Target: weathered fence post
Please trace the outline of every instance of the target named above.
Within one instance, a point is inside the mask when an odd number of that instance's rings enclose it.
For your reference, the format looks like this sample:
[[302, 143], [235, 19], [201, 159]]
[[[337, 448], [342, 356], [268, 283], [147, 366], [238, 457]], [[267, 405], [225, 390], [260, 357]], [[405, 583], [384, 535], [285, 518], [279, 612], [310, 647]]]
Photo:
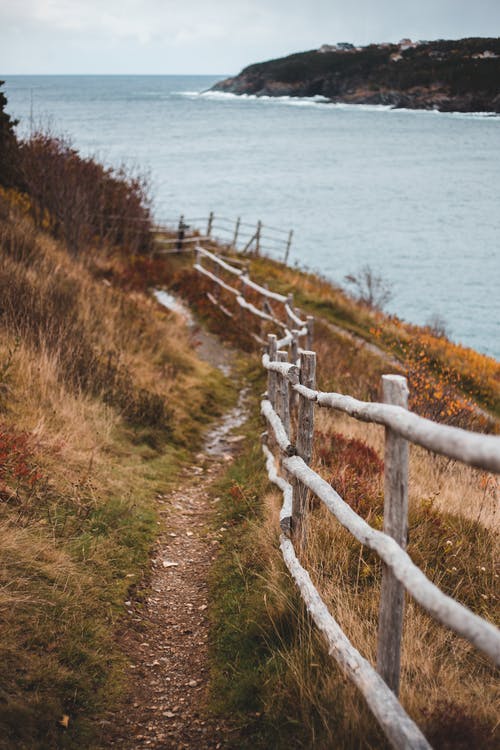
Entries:
[[312, 351], [313, 346], [314, 334], [314, 317], [308, 315], [306, 318], [307, 332], [306, 341], [306, 345], [308, 350]]
[[[290, 349], [290, 357], [292, 364], [297, 364], [299, 357], [299, 332], [296, 328], [291, 330], [292, 337], [292, 341]], [[292, 416], [295, 412], [296, 408], [298, 404], [298, 396], [297, 392], [291, 389], [290, 394], [290, 409]]]
[[[268, 378], [267, 389], [268, 399], [273, 407], [274, 409], [276, 406], [276, 373], [270, 370], [268, 372]], [[274, 334], [268, 334], [267, 341], [268, 339], [268, 353], [270, 361], [275, 361], [277, 358], [277, 336]]]
[[[286, 432], [287, 435], [290, 439], [290, 390], [288, 378], [284, 375], [279, 374], [278, 379], [278, 388], [279, 394], [278, 399], [279, 409], [277, 410]], [[277, 358], [279, 362], [288, 362], [288, 352], [280, 349], [277, 353]]]
[[[395, 577], [392, 571], [383, 563], [379, 613], [377, 660], [377, 670], [386, 683], [397, 696], [399, 692], [401, 643], [404, 608], [404, 587]], [[383, 531], [390, 536], [404, 549], [406, 548], [408, 523], [408, 469], [409, 457], [408, 442], [390, 429], [385, 428], [385, 461], [384, 518]], [[383, 375], [382, 380], [382, 402], [407, 408], [408, 402], [408, 390], [406, 378], [398, 375]]]
[[[242, 269], [242, 273], [239, 280], [240, 288], [240, 296], [245, 300], [245, 295], [246, 289], [245, 284], [243, 278], [248, 278], [249, 274], [247, 266]], [[246, 312], [244, 307], [239, 306], [239, 319], [241, 327], [244, 328], [245, 324], [245, 318]]]
[[[260, 325], [260, 332], [261, 338], [264, 338], [265, 334], [266, 326], [266, 322], [265, 320], [261, 320]], [[266, 305], [267, 301], [265, 297], [263, 297], [261, 303], [261, 308], [262, 312], [268, 312]], [[263, 283], [264, 288], [268, 289], [268, 287], [267, 283]], [[248, 277], [248, 272], [247, 275]]]
[[297, 329], [293, 328], [291, 331], [292, 336], [291, 353], [291, 363], [296, 364], [299, 357], [299, 337], [300, 333]]
[[235, 250], [236, 250], [236, 248], [239, 232], [241, 220], [238, 216], [236, 223], [233, 239], [232, 245]]
[[290, 250], [293, 236], [293, 230], [290, 230], [287, 241], [285, 254], [284, 259], [284, 264], [287, 265]]
[[[314, 402], [310, 401], [303, 396], [299, 394], [299, 401], [297, 423], [297, 435], [296, 444], [297, 454], [309, 465], [312, 453], [314, 426]], [[308, 488], [294, 478], [293, 485], [292, 516], [292, 528], [295, 539], [300, 545], [304, 544], [306, 535], [305, 522], [305, 517], [307, 510], [307, 504]], [[315, 389], [316, 361], [316, 353], [311, 351], [302, 351], [300, 357], [300, 383], [310, 389]]]
[[[287, 297], [287, 303], [286, 303], [292, 312], [294, 311], [294, 300], [293, 293], [289, 293]], [[294, 326], [294, 321], [288, 313], [287, 314], [287, 323], [290, 329]]]
[[185, 233], [186, 226], [184, 222], [184, 217], [185, 216], [181, 215], [179, 221], [177, 237], [177, 241], [176, 248], [179, 252], [182, 251]]
[[214, 218], [214, 214], [212, 210], [209, 214], [206, 233], [207, 237], [211, 236], [212, 227]]
[[259, 220], [257, 223], [257, 227], [255, 235], [256, 248], [255, 252], [256, 256], [260, 256], [260, 246], [261, 238], [262, 222]]

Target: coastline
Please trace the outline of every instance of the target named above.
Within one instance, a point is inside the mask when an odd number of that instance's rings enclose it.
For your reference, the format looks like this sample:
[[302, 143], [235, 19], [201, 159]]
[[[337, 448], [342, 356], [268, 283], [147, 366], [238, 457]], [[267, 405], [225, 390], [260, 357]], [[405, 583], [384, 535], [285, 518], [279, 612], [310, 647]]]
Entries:
[[[217, 94], [182, 96], [181, 92], [206, 90], [216, 79], [184, 77], [138, 81], [89, 79], [77, 89], [80, 101], [67, 108], [68, 91], [75, 82], [29, 81], [12, 86], [13, 115], [29, 118], [29, 87], [34, 87], [36, 103], [50, 89], [50, 106], [65, 132], [75, 133], [75, 144], [84, 153], [101, 152], [111, 161], [140, 162], [155, 175], [155, 216], [162, 220], [181, 215], [206, 217], [212, 208], [236, 221], [237, 214], [254, 225], [257, 220], [295, 230], [291, 261], [324, 270], [337, 283], [363, 263], [372, 263], [393, 285], [397, 295], [390, 311], [416, 323], [425, 323], [428, 310], [441, 312], [454, 336], [464, 344], [498, 358], [498, 265], [494, 255], [498, 224], [496, 208], [498, 201], [498, 121], [482, 115], [437, 113], [424, 110], [392, 110], [374, 105], [330, 104], [307, 99], [251, 98]], [[133, 132], [134, 121], [148, 113], [154, 127], [151, 140]], [[210, 174], [240, 174], [237, 185], [223, 179], [204, 188], [203, 159]], [[210, 150], [203, 148], [199, 130], [208, 124], [217, 131]], [[161, 124], [167, 114], [173, 124], [172, 137], [163, 138]], [[437, 274], [432, 271], [436, 256], [453, 274]], [[114, 127], [101, 132], [97, 120], [102, 114]], [[178, 194], [174, 197], [168, 187], [168, 173], [175, 177]], [[404, 266], [409, 266], [415, 284], [406, 285]], [[417, 159], [408, 155], [409, 138], [417, 147]], [[481, 151], [464, 149], [468, 140], [481, 144]], [[123, 119], [122, 102], [125, 93], [131, 105]], [[182, 173], [179, 154], [184, 153], [189, 168]], [[357, 209], [350, 196], [355, 196], [362, 210]], [[286, 201], [280, 192], [286, 182]], [[372, 148], [362, 150], [367, 138]], [[307, 181], [309, 192], [300, 188]], [[293, 177], [298, 168], [300, 181]]]
[[238, 75], [218, 81], [212, 90], [243, 94], [302, 97], [320, 95], [335, 103], [385, 105], [397, 108], [433, 110], [457, 112], [500, 112], [500, 91], [498, 83], [500, 72], [500, 38], [478, 38], [452, 40], [418, 41], [403, 38], [398, 44], [382, 43], [359, 47], [350, 44], [322, 45], [319, 49], [293, 53], [287, 56], [248, 65]]
[[317, 106], [355, 111], [390, 112], [429, 113], [443, 115], [451, 115], [465, 117], [476, 117], [480, 119], [500, 119], [500, 113], [493, 110], [483, 111], [468, 111], [448, 109], [444, 110], [430, 107], [416, 107], [400, 106], [391, 104], [375, 103], [368, 101], [351, 101], [336, 99], [331, 99], [317, 95], [311, 96], [292, 95], [288, 94], [279, 95], [246, 93], [237, 93], [213, 88], [206, 90], [181, 92], [184, 96], [191, 97], [199, 96], [216, 99], [224, 99], [231, 100], [273, 102], [298, 106]]

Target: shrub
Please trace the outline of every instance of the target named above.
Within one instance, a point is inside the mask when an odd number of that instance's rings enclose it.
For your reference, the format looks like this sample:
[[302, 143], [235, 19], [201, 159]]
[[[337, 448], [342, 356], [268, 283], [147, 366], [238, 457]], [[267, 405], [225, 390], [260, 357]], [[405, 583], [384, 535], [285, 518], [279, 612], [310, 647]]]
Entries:
[[443, 423], [470, 429], [485, 429], [487, 425], [487, 420], [475, 407], [472, 401], [462, 395], [461, 390], [462, 385], [459, 373], [453, 368], [444, 364], [437, 368], [431, 357], [425, 334], [413, 336], [408, 345], [403, 347], [405, 358], [405, 365], [409, 382], [410, 392], [410, 408], [422, 416]]
[[444, 338], [449, 339], [449, 334], [448, 327], [446, 321], [443, 316], [438, 313], [433, 313], [426, 321], [426, 328], [429, 330], [430, 334], [438, 338]]
[[382, 310], [392, 298], [393, 294], [390, 285], [381, 275], [376, 273], [369, 265], [365, 265], [355, 274], [350, 274], [345, 277], [345, 281], [353, 288], [355, 296], [358, 301], [372, 309]]
[[316, 459], [321, 465], [328, 469], [330, 484], [339, 494], [356, 512], [365, 518], [369, 518], [374, 513], [379, 513], [383, 506], [383, 498], [380, 479], [383, 473], [384, 464], [373, 449], [364, 442], [358, 439], [348, 438], [337, 432], [328, 434], [317, 431], [316, 436], [317, 445], [316, 452]]
[[19, 152], [20, 185], [31, 197], [31, 212], [36, 225], [49, 230], [55, 236], [63, 240], [71, 252], [78, 253], [87, 245], [96, 242], [122, 247], [125, 251], [133, 253], [148, 251], [151, 243], [150, 234], [151, 222], [147, 180], [143, 177], [130, 175], [123, 166], [118, 169], [106, 168], [92, 158], [83, 158], [66, 138], [39, 131], [20, 143]]

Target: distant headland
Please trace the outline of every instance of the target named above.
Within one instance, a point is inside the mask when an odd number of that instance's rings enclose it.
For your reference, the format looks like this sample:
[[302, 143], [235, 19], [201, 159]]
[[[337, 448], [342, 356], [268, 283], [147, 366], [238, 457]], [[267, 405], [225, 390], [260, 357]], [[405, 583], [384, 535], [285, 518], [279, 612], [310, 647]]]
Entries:
[[216, 83], [212, 90], [238, 94], [250, 94], [262, 96], [324, 97], [332, 102], [339, 103], [388, 105], [398, 108], [425, 109], [466, 112], [500, 112], [500, 38], [466, 38], [461, 40], [413, 41], [405, 38], [398, 43], [373, 44], [363, 47], [356, 47], [349, 43], [325, 44], [316, 50], [297, 53], [281, 58], [250, 65], [235, 76]]

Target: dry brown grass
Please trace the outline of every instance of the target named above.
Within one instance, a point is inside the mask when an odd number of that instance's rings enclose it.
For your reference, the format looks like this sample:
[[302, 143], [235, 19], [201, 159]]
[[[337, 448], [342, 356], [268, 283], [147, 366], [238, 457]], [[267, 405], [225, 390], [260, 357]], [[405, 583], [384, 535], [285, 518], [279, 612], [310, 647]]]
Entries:
[[[493, 497], [493, 476], [433, 456], [418, 448], [412, 450], [410, 472], [410, 555], [437, 585], [484, 617], [495, 620], [498, 615], [498, 539], [497, 496]], [[401, 701], [436, 748], [494, 747], [497, 737], [498, 696], [496, 674], [489, 662], [470, 645], [434, 621], [407, 597], [402, 655]], [[385, 746], [359, 696], [330, 661], [320, 640], [288, 586], [284, 584], [282, 572], [271, 554], [276, 542], [277, 512], [282, 500], [279, 493], [272, 493], [265, 500], [265, 519], [256, 533], [269, 575], [267, 584], [274, 606], [270, 616], [278, 621], [287, 609], [294, 615], [299, 634], [271, 647], [286, 666], [281, 699], [293, 700], [309, 730], [312, 747], [367, 747]], [[307, 548], [300, 557], [329, 608], [354, 645], [372, 664], [376, 663], [377, 627], [381, 568], [376, 556], [363, 548], [338, 523], [325, 508], [316, 504], [309, 517]], [[374, 527], [382, 527], [383, 472], [376, 472], [375, 454], [383, 458], [383, 430], [319, 408], [316, 417], [317, 443], [313, 465]], [[374, 451], [372, 474], [362, 470], [370, 462], [370, 450]], [[274, 696], [268, 710], [275, 708], [279, 698]], [[350, 474], [357, 454], [360, 462]]]
[[[192, 357], [189, 332], [176, 315], [164, 310], [144, 293], [125, 293], [104, 280], [98, 284], [86, 264], [70, 260], [65, 250], [47, 236], [35, 234], [27, 221], [19, 219], [0, 224], [2, 310], [0, 323], [14, 341], [16, 337], [32, 349], [49, 368], [56, 372], [61, 383], [75, 392], [100, 397], [119, 411], [126, 421], [151, 428], [170, 429], [174, 437], [181, 437], [184, 406], [179, 394], [184, 386], [189, 387], [190, 380], [208, 374], [209, 368]], [[195, 408], [202, 408], [202, 398], [194, 392], [193, 399]]]
[[[182, 320], [150, 299], [146, 293], [130, 293], [96, 276], [96, 266], [124, 263], [103, 253], [97, 259], [75, 260], [54, 239], [34, 231], [28, 221], [0, 205], [0, 710], [1, 748], [92, 747], [96, 741], [93, 720], [112, 704], [120, 690], [121, 668], [112, 633], [126, 598], [139, 586], [156, 530], [153, 496], [174, 481], [180, 465], [199, 443], [205, 424], [232, 397], [222, 377], [196, 358], [191, 334]], [[66, 734], [58, 722], [64, 713], [71, 718]]]
[[[422, 448], [411, 445], [410, 450], [410, 472], [409, 501], [411, 506], [417, 506], [422, 500], [431, 501], [435, 509], [443, 512], [456, 514], [480, 523], [493, 531], [498, 531], [500, 522], [499, 511], [500, 488], [498, 476], [465, 465], [457, 461], [434, 455]], [[348, 438], [361, 440], [374, 449], [382, 460], [384, 452], [384, 428], [375, 424], [365, 423], [328, 409], [316, 409], [316, 424], [318, 429], [323, 432], [339, 431]]]
[[[262, 515], [246, 527], [247, 548], [239, 565], [247, 590], [257, 587], [262, 593], [260, 608], [255, 594], [245, 595], [249, 600], [240, 625], [244, 634], [248, 617], [260, 622], [267, 647], [265, 665], [266, 685], [260, 690], [262, 715], [272, 724], [285, 723], [283, 746], [326, 748], [380, 748], [388, 746], [358, 693], [331, 660], [282, 565], [277, 547], [278, 512], [283, 498], [273, 491], [264, 497]], [[498, 486], [494, 476], [433, 455], [418, 447], [412, 447], [410, 465], [410, 518], [409, 555], [440, 588], [482, 616], [495, 622], [498, 616]], [[421, 727], [434, 747], [464, 750], [474, 746], [494, 749], [498, 740], [497, 718], [498, 710], [497, 676], [489, 661], [407, 599], [403, 645], [401, 702]], [[375, 555], [362, 548], [324, 508], [315, 503], [310, 516], [308, 544], [302, 560], [333, 614], [358, 650], [375, 665], [381, 565]], [[375, 528], [383, 527], [383, 428], [354, 420], [329, 410], [317, 409], [313, 466]], [[333, 382], [349, 373], [351, 353], [343, 357], [341, 348], [328, 361], [329, 341], [321, 340], [321, 361]], [[372, 388], [372, 398], [378, 395], [379, 372], [366, 364], [366, 380], [357, 383], [360, 391]], [[238, 486], [253, 487], [255, 467], [250, 465]], [[265, 747], [273, 733], [266, 727], [261, 741], [256, 734], [257, 747]], [[251, 582], [251, 568], [257, 569], [257, 581]]]

